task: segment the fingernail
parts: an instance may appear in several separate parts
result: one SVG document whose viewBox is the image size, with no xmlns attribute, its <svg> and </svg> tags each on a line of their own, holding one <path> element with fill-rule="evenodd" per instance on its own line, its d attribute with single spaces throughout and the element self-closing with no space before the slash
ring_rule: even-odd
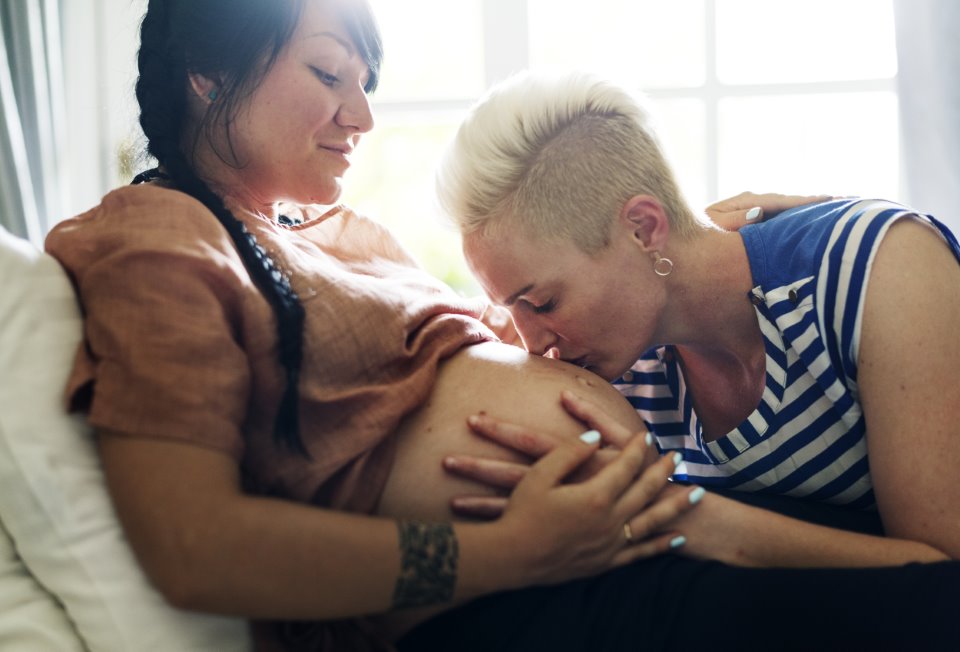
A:
<svg viewBox="0 0 960 652">
<path fill-rule="evenodd" d="M 467 418 L 468 424 L 472 426 L 476 426 L 478 425 L 480 421 L 479 417 L 475 415 L 472 415 Z"/>
<path fill-rule="evenodd" d="M 601 437 L 600 433 L 596 430 L 590 430 L 581 434 L 579 437 L 584 443 L 592 445 L 600 441 Z"/>
<path fill-rule="evenodd" d="M 703 487 L 698 487 L 689 494 L 689 500 L 690 504 L 697 504 L 704 496 L 706 492 Z"/>
<path fill-rule="evenodd" d="M 683 461 L 683 457 L 681 453 L 679 452 L 675 452 L 673 457 L 674 467 L 679 466 L 682 461 Z"/>
<path fill-rule="evenodd" d="M 443 466 L 446 468 L 455 468 L 457 463 L 455 458 L 451 457 L 445 457 L 443 460 Z"/>
<path fill-rule="evenodd" d="M 746 221 L 753 221 L 759 218 L 763 210 L 759 207 L 753 207 L 747 212 L 745 217 Z"/>
<path fill-rule="evenodd" d="M 671 549 L 678 548 L 686 543 L 686 538 L 683 536 L 677 536 L 671 540 L 669 544 Z"/>
<path fill-rule="evenodd" d="M 651 446 L 653 442 L 653 438 L 651 433 L 647 432 L 645 436 L 645 442 L 647 447 Z"/>
</svg>

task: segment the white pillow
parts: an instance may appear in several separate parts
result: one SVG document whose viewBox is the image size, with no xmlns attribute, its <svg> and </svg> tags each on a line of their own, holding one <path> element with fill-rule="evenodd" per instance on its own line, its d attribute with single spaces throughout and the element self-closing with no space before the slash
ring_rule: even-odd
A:
<svg viewBox="0 0 960 652">
<path fill-rule="evenodd" d="M 211 651 L 248 650 L 252 647 L 246 623 L 242 620 L 189 613 L 171 608 L 149 584 L 129 549 L 109 498 L 91 433 L 84 420 L 64 413 L 64 387 L 83 331 L 73 289 L 57 261 L 0 228 L 0 453 L 0 516 L 23 560 L 37 580 L 61 601 L 88 648 L 93 651 Z"/>
<path fill-rule="evenodd" d="M 0 522 L 0 649 L 21 652 L 82 652 L 84 647 L 65 612 L 52 596 L 39 585 L 26 568 L 16 553 L 13 543 Z"/>
</svg>

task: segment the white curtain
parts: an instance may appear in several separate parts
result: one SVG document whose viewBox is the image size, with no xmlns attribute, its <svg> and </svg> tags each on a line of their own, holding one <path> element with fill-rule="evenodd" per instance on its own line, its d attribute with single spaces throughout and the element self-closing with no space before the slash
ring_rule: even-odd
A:
<svg viewBox="0 0 960 652">
<path fill-rule="evenodd" d="M 62 217 L 66 187 L 63 162 L 65 112 L 61 49 L 59 0 L 1 0 L 0 5 L 0 131 L 0 223 L 9 231 L 40 245 L 49 227 Z"/>
<path fill-rule="evenodd" d="M 917 208 L 932 214 L 949 225 L 956 233 L 960 233 L 960 3 L 956 0 L 895 0 L 895 11 L 899 68 L 898 73 L 903 159 L 905 165 L 906 201 Z"/>
</svg>

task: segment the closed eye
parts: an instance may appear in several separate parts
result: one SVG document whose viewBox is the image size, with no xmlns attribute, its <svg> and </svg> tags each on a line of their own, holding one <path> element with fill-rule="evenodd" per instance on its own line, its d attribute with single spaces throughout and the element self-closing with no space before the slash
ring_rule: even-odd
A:
<svg viewBox="0 0 960 652">
<path fill-rule="evenodd" d="M 556 306 L 556 299 L 552 299 L 547 302 L 538 306 L 533 306 L 533 311 L 537 314 L 545 314 L 550 312 L 554 310 Z"/>
<path fill-rule="evenodd" d="M 339 78 L 321 69 L 311 66 L 311 70 L 316 77 L 324 84 L 331 87 L 339 83 Z"/>
</svg>

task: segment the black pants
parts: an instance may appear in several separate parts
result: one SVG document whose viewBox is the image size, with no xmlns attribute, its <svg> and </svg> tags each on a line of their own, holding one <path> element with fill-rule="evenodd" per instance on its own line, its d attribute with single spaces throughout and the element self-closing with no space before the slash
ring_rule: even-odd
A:
<svg viewBox="0 0 960 652">
<path fill-rule="evenodd" d="M 598 576 L 557 586 L 532 588 L 486 597 L 442 615 L 414 629 L 397 644 L 401 652 L 458 651 L 556 651 L 755 650 L 960 650 L 960 561 L 870 569 L 747 569 L 665 555 Z M 743 496 L 744 501 L 821 524 L 880 534 L 877 516 L 782 498 Z"/>
</svg>

